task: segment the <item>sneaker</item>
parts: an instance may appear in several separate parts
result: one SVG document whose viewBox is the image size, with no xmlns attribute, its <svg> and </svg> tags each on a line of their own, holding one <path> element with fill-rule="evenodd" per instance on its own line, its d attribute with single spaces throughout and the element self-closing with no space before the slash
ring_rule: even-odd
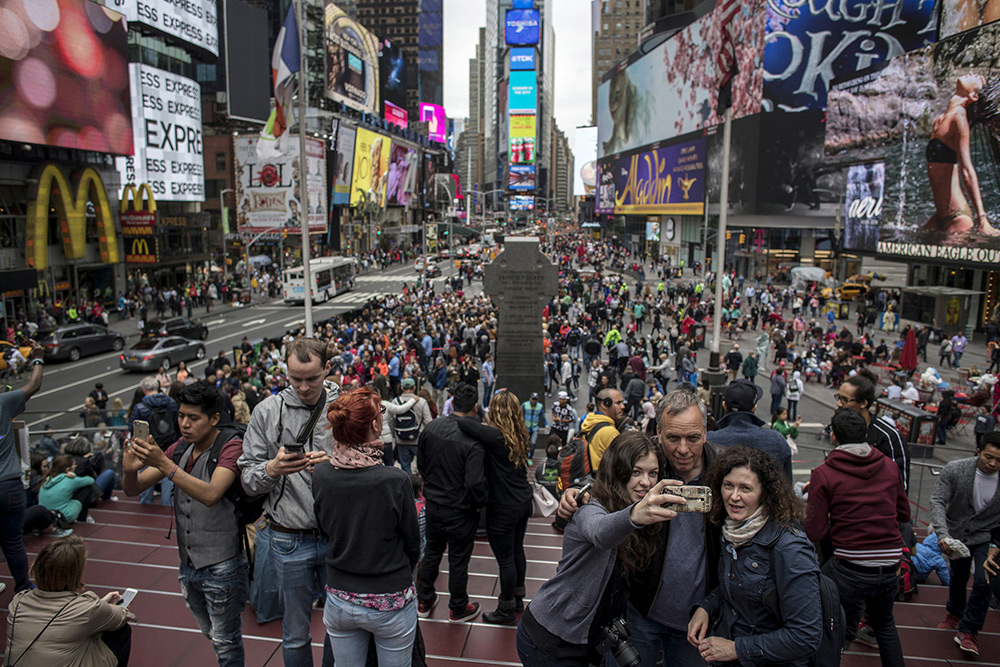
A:
<svg viewBox="0 0 1000 667">
<path fill-rule="evenodd" d="M 59 528 L 55 528 L 51 534 L 51 536 L 55 538 L 59 538 L 67 536 L 73 533 L 73 530 L 70 528 L 63 529 Z"/>
<path fill-rule="evenodd" d="M 469 621 L 476 617 L 480 613 L 481 607 L 479 603 L 471 603 L 466 605 L 465 609 L 457 614 L 454 610 L 451 611 L 449 620 L 456 623 Z"/>
<path fill-rule="evenodd" d="M 428 618 L 433 608 L 437 605 L 438 598 L 436 594 L 434 598 L 430 603 L 426 603 L 423 601 L 418 601 L 418 618 Z"/>
<path fill-rule="evenodd" d="M 96 522 L 93 517 L 89 516 L 88 515 L 85 522 L 88 524 L 95 524 Z"/>
<path fill-rule="evenodd" d="M 958 629 L 961 618 L 951 613 L 947 613 L 945 619 L 937 625 L 937 629 L 956 630 Z"/>
<path fill-rule="evenodd" d="M 968 653 L 978 656 L 979 654 L 978 644 L 976 636 L 969 633 L 958 632 L 954 639 L 955 643 L 959 645 L 960 649 Z"/>
<path fill-rule="evenodd" d="M 0 593 L 4 593 L 3 592 L 6 588 L 6 584 L 2 582 L 0 582 Z"/>
<path fill-rule="evenodd" d="M 530 457 L 527 461 L 527 466 L 529 467 L 533 465 L 534 465 L 533 459 L 530 459 Z"/>
<path fill-rule="evenodd" d="M 856 641 L 872 648 L 878 648 L 878 644 L 873 631 L 872 627 L 864 623 L 862 626 L 858 628 L 857 634 L 854 641 Z"/>
</svg>

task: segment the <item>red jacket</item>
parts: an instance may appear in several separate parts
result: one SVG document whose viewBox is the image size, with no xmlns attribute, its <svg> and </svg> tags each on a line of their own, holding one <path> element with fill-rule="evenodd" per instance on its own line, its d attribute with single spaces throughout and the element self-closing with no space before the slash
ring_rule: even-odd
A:
<svg viewBox="0 0 1000 667">
<path fill-rule="evenodd" d="M 901 552 L 902 540 L 898 524 L 910 520 L 910 509 L 900 470 L 896 464 L 873 447 L 867 456 L 863 457 L 838 448 L 828 455 L 826 462 L 813 471 L 809 488 L 805 522 L 804 526 L 809 539 L 818 542 L 829 532 L 833 542 L 835 556 L 848 560 L 882 560 L 899 559 Z"/>
</svg>

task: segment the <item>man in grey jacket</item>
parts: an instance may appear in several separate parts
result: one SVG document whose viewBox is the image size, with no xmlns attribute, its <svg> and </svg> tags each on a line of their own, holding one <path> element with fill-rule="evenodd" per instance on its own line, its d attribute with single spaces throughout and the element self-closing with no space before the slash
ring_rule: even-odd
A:
<svg viewBox="0 0 1000 667">
<path fill-rule="evenodd" d="M 985 435 L 977 449 L 977 456 L 952 461 L 942 469 L 930 500 L 931 515 L 942 553 L 951 559 L 951 579 L 946 618 L 936 627 L 940 629 L 957 630 L 955 641 L 964 652 L 979 655 L 977 637 L 984 624 L 991 597 L 991 590 L 986 578 L 983 565 L 989 553 L 990 531 L 1000 523 L 1000 432 Z M 966 557 L 957 557 L 954 543 L 948 540 L 957 540 L 967 547 L 970 555 Z M 973 563 L 975 570 L 972 592 L 966 605 L 966 589 Z"/>
<path fill-rule="evenodd" d="M 271 518 L 271 558 L 275 566 L 278 588 L 282 591 L 283 613 L 282 651 L 284 664 L 289 667 L 313 667 L 310 631 L 312 604 L 316 594 L 324 595 L 326 543 L 320 537 L 313 508 L 311 473 L 316 464 L 329 460 L 334 442 L 329 429 L 324 428 L 326 408 L 340 393 L 339 385 L 326 381 L 330 366 L 325 343 L 311 338 L 298 338 L 287 345 L 286 360 L 291 387 L 262 401 L 253 412 L 243 443 L 243 453 L 238 462 L 244 489 L 251 495 L 268 494 L 264 510 Z M 287 447 L 295 444 L 299 435 L 306 427 L 319 401 L 323 403 L 317 423 L 305 437 L 303 453 L 289 452 Z"/>
</svg>

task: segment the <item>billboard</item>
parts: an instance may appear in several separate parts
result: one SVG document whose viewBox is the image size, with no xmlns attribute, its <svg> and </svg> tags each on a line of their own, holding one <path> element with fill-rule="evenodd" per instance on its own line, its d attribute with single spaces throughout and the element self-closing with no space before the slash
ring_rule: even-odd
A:
<svg viewBox="0 0 1000 667">
<path fill-rule="evenodd" d="M 350 191 L 352 180 L 354 152 L 356 129 L 341 122 L 337 132 L 336 150 L 333 162 L 334 170 L 332 203 L 338 205 L 345 205 L 350 203 Z"/>
<path fill-rule="evenodd" d="M 597 180 L 598 184 L 595 200 L 595 213 L 600 214 L 614 214 L 614 208 L 615 194 L 614 171 L 611 159 L 598 163 L 597 174 Z"/>
<path fill-rule="evenodd" d="M 536 49 L 533 47 L 514 47 L 510 49 L 510 60 L 509 69 L 513 71 L 520 70 L 536 70 Z"/>
<path fill-rule="evenodd" d="M 513 195 L 509 197 L 509 207 L 511 211 L 534 211 L 534 196 L 528 195 Z"/>
<path fill-rule="evenodd" d="M 508 159 L 510 164 L 521 165 L 534 164 L 536 157 L 536 115 L 530 115 L 516 116 L 511 114 L 510 119 L 509 144 L 509 152 Z"/>
<path fill-rule="evenodd" d="M 243 0 L 229 0 L 223 3 L 225 20 L 224 25 L 227 38 L 225 52 L 227 113 L 228 117 L 264 124 L 270 115 L 270 98 L 272 94 L 270 74 L 270 54 L 259 47 L 268 41 L 268 13 L 266 9 L 250 5 Z"/>
<path fill-rule="evenodd" d="M 448 121 L 444 108 L 439 105 L 421 102 L 419 107 L 420 113 L 420 121 L 428 123 L 429 140 L 444 144 L 447 141 Z"/>
<path fill-rule="evenodd" d="M 443 99 L 443 21 L 442 0 L 417 0 L 418 13 L 417 18 L 417 85 L 420 99 L 427 100 L 434 103 L 440 103 Z"/>
<path fill-rule="evenodd" d="M 535 169 L 534 165 L 520 165 L 512 164 L 509 169 L 509 189 L 514 190 L 535 190 Z"/>
<path fill-rule="evenodd" d="M 540 29 L 540 12 L 536 9 L 508 9 L 505 16 L 505 42 L 509 45 L 535 45 L 539 43 Z"/>
<path fill-rule="evenodd" d="M 508 101 L 510 114 L 535 114 L 537 110 L 537 76 L 535 71 L 515 71 L 510 73 L 509 82 L 509 92 Z"/>
<path fill-rule="evenodd" d="M 529 9 L 533 7 L 533 0 L 512 0 L 512 7 L 515 9 Z"/>
<path fill-rule="evenodd" d="M 391 148 L 387 178 L 386 201 L 387 205 L 396 205 L 407 206 L 410 202 L 415 186 L 418 167 L 418 153 L 400 144 L 393 144 Z"/>
<path fill-rule="evenodd" d="M 836 4 L 807 2 L 799 0 L 767 0 L 767 32 L 764 56 L 764 106 L 767 111 L 779 109 L 789 111 L 826 108 L 828 90 L 832 81 L 933 43 L 937 36 L 937 8 L 931 0 L 896 0 L 891 6 L 864 0 L 844 0 Z"/>
<path fill-rule="evenodd" d="M 594 193 L 597 182 L 597 146 L 598 134 L 596 126 L 575 128 L 574 157 L 574 163 L 575 167 L 573 189 L 573 196 L 586 196 Z"/>
<path fill-rule="evenodd" d="M 971 2 L 967 0 L 938 0 L 936 4 L 941 7 L 941 15 L 939 33 L 942 39 L 989 23 L 1000 19 L 1000 6 L 996 0 L 988 0 L 977 2 Z"/>
<path fill-rule="evenodd" d="M 645 240 L 648 242 L 660 242 L 660 223 L 658 219 L 649 219 L 645 224 Z"/>
<path fill-rule="evenodd" d="M 372 197 L 374 202 L 384 207 L 391 139 L 359 127 L 356 131 L 353 174 L 350 197 L 350 206 L 356 206 L 362 202 L 362 193 L 366 193 Z"/>
<path fill-rule="evenodd" d="M 384 116 L 386 121 L 401 128 L 406 129 L 408 125 L 408 114 L 406 110 L 386 100 L 384 103 Z"/>
<path fill-rule="evenodd" d="M 877 246 L 883 203 L 885 170 L 885 163 L 881 161 L 852 165 L 848 168 L 844 202 L 844 227 L 842 244 L 843 250 L 875 252 Z"/>
<path fill-rule="evenodd" d="M 700 138 L 695 140 L 646 151 L 636 152 L 615 158 L 613 162 L 614 200 L 614 213 L 619 214 L 685 214 L 700 215 L 704 213 L 704 194 L 706 139 Z"/>
<path fill-rule="evenodd" d="M 29 19 L 20 3 L 6 3 L 18 9 L 2 9 L 3 44 L 0 53 L 0 139 L 23 143 L 73 148 L 124 155 L 133 153 L 132 114 L 129 91 L 127 28 L 122 15 L 87 0 L 66 0 L 48 11 L 30 12 L 35 18 Z"/>
<path fill-rule="evenodd" d="M 300 208 L 299 193 L 301 176 L 298 151 L 290 151 L 262 163 L 257 156 L 257 135 L 241 135 L 234 138 L 236 178 L 237 225 L 241 233 L 259 233 L 268 231 L 300 233 Z M 326 232 L 326 192 L 325 149 L 323 141 L 308 137 L 306 141 L 306 179 L 308 191 L 307 213 L 310 233 Z M 289 140 L 295 142 L 298 137 L 290 135 Z"/>
<path fill-rule="evenodd" d="M 198 82 L 172 73 L 145 65 L 133 63 L 128 66 L 131 89 L 134 124 L 134 155 L 116 159 L 116 167 L 122 176 L 122 186 L 148 182 L 156 199 L 163 201 L 202 202 L 205 197 L 201 102 L 201 88 Z"/>
<path fill-rule="evenodd" d="M 217 6 L 216 0 L 105 0 L 105 3 L 124 14 L 128 21 L 142 24 L 163 34 L 175 38 L 214 56 L 218 56 L 219 50 Z"/>
<path fill-rule="evenodd" d="M 378 69 L 380 96 L 383 101 L 392 103 L 396 108 L 406 108 L 406 92 L 407 70 L 405 55 L 400 42 L 394 43 L 387 39 L 381 42 L 378 57 Z"/>
<path fill-rule="evenodd" d="M 718 96 L 714 58 L 705 56 L 723 49 L 719 22 L 723 14 L 716 8 L 605 80 L 597 89 L 598 156 L 603 157 L 634 149 L 721 123 L 723 119 L 717 114 Z M 760 65 L 764 54 L 764 0 L 745 0 L 731 22 L 738 72 L 733 81 L 733 119 L 760 112 L 763 86 L 763 73 Z"/>
<path fill-rule="evenodd" d="M 996 112 L 1000 73 L 995 46 L 1000 40 L 1000 21 L 944 40 L 931 47 L 896 58 L 883 67 L 838 84 L 830 91 L 825 150 L 838 162 L 885 161 L 883 203 L 877 250 L 879 256 L 898 259 L 929 259 L 948 263 L 996 265 L 1000 260 L 1000 151 L 1000 121 Z"/>
<path fill-rule="evenodd" d="M 380 80 L 378 55 L 379 51 L 378 41 L 374 35 L 335 4 L 327 2 L 324 14 L 324 32 L 326 76 L 326 97 L 362 112 L 377 114 L 381 111 L 379 94 Z"/>
</svg>

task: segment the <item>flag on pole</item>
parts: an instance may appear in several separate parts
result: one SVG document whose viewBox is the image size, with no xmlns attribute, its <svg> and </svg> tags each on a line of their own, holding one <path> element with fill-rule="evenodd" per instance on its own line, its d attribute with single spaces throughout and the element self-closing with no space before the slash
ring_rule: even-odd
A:
<svg viewBox="0 0 1000 667">
<path fill-rule="evenodd" d="M 274 89 L 275 107 L 270 116 L 257 144 L 258 157 L 263 160 L 284 152 L 284 141 L 287 137 L 286 131 L 294 121 L 292 102 L 296 75 L 300 70 L 301 59 L 300 54 L 299 31 L 296 13 L 296 5 L 294 1 L 290 6 L 284 23 L 277 36 L 272 56 L 272 74 Z"/>
<path fill-rule="evenodd" d="M 716 57 L 716 70 L 719 83 L 718 104 L 717 114 L 721 117 L 732 104 L 732 82 L 738 70 L 736 58 L 736 41 L 732 32 L 734 20 L 740 9 L 740 0 L 722 0 L 715 9 L 717 22 L 719 26 L 720 42 Z"/>
</svg>

